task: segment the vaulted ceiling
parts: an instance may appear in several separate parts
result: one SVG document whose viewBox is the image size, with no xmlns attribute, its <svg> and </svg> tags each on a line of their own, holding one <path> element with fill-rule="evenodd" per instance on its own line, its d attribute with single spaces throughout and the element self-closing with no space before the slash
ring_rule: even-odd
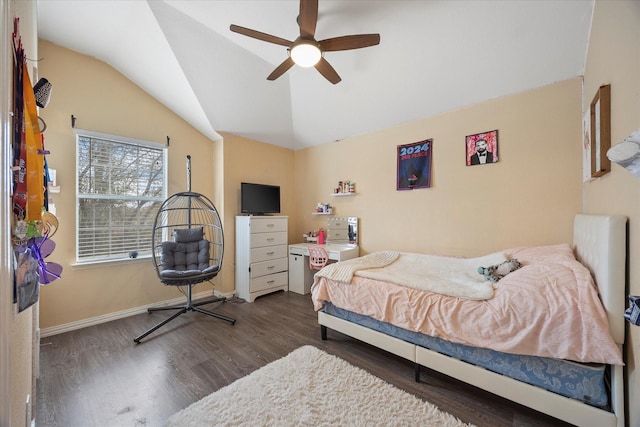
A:
<svg viewBox="0 0 640 427">
<path fill-rule="evenodd" d="M 38 37 L 108 63 L 208 137 L 219 140 L 219 132 L 228 132 L 295 150 L 379 130 L 498 97 L 521 92 L 583 74 L 594 0 L 319 0 L 317 40 L 350 34 L 379 33 L 382 39 L 378 46 L 324 54 L 343 80 L 333 86 L 314 69 L 294 67 L 274 82 L 265 79 L 287 56 L 286 48 L 230 32 L 229 25 L 235 24 L 294 41 L 298 36 L 298 0 L 225 0 L 208 1 L 184 0 L 38 0 Z"/>
</svg>

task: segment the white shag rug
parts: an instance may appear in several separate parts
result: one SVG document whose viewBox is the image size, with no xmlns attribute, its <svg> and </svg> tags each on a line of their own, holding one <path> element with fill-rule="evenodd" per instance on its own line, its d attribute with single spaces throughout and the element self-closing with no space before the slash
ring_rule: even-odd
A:
<svg viewBox="0 0 640 427">
<path fill-rule="evenodd" d="M 424 426 L 454 427 L 473 426 L 464 423 L 447 413 L 438 410 L 435 406 L 399 389 L 335 356 L 326 353 L 312 346 L 302 346 L 288 355 L 265 366 L 219 390 L 171 416 L 164 426 L 187 427 L 220 426 Z"/>
</svg>

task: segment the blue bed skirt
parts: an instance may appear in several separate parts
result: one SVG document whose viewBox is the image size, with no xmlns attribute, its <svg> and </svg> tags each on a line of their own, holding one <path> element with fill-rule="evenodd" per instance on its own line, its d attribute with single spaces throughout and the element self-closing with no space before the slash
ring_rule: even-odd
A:
<svg viewBox="0 0 640 427">
<path fill-rule="evenodd" d="M 438 352 L 529 384 L 534 385 L 567 397 L 582 401 L 588 404 L 609 410 L 609 396 L 607 384 L 607 364 L 587 364 L 549 358 L 508 354 L 488 349 L 455 344 L 441 339 L 402 329 L 393 325 L 335 307 L 330 303 L 325 303 L 323 311 L 331 315 L 368 328 Z"/>
</svg>

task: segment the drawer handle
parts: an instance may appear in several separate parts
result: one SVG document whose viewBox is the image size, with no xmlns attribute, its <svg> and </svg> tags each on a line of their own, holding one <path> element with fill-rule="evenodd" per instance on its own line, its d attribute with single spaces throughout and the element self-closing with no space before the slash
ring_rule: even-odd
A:
<svg viewBox="0 0 640 427">
<path fill-rule="evenodd" d="M 271 242 L 275 240 L 275 238 L 271 237 L 266 239 L 268 240 L 267 241 Z"/>
<path fill-rule="evenodd" d="M 276 225 L 272 223 L 270 223 L 266 225 L 267 227 L 272 228 Z"/>
<path fill-rule="evenodd" d="M 273 265 L 269 266 L 268 265 L 267 269 L 271 270 L 275 268 L 275 266 Z"/>
<path fill-rule="evenodd" d="M 275 255 L 273 254 L 276 252 L 273 251 L 265 253 L 269 256 Z"/>
<path fill-rule="evenodd" d="M 276 280 L 271 280 L 266 283 L 270 284 L 273 284 L 275 281 Z"/>
</svg>

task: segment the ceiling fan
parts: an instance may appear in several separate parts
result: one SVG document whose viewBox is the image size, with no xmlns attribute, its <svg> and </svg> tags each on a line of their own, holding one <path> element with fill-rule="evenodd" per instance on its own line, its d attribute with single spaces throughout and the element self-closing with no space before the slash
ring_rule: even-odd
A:
<svg viewBox="0 0 640 427">
<path fill-rule="evenodd" d="M 232 24 L 230 30 L 237 33 L 260 40 L 288 47 L 289 57 L 276 68 L 266 79 L 275 81 L 295 64 L 305 67 L 314 66 L 326 79 L 335 85 L 342 80 L 333 67 L 324 58 L 324 52 L 357 49 L 377 45 L 380 41 L 380 34 L 362 34 L 337 37 L 316 41 L 315 32 L 318 14 L 318 0 L 300 0 L 300 7 L 298 19 L 300 35 L 294 42 L 275 36 Z"/>
</svg>

